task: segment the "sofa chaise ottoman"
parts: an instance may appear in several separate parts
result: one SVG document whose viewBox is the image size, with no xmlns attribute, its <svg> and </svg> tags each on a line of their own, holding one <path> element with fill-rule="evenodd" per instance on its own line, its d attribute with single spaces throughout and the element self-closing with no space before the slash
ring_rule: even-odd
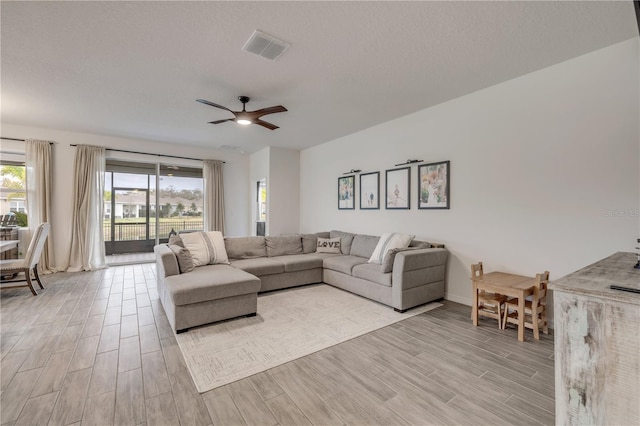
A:
<svg viewBox="0 0 640 426">
<path fill-rule="evenodd" d="M 243 316 L 251 316 L 256 315 L 257 307 L 257 294 L 262 286 L 258 277 L 229 265 L 219 264 L 195 268 L 186 274 L 180 274 L 178 263 L 173 251 L 165 245 L 158 245 L 153 248 L 156 255 L 157 281 L 158 293 L 169 322 L 173 329 L 178 333 L 200 325 Z"/>
</svg>

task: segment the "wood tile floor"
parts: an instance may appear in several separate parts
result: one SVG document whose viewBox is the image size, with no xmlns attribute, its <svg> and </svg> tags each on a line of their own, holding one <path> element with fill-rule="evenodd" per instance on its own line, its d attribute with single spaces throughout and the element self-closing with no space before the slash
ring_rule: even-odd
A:
<svg viewBox="0 0 640 426">
<path fill-rule="evenodd" d="M 539 342 L 532 339 L 529 331 L 526 342 L 518 343 L 516 330 L 499 331 L 494 321 L 483 320 L 476 329 L 471 324 L 469 307 L 446 301 L 442 307 L 259 374 L 203 394 L 197 393 L 155 291 L 154 264 L 117 266 L 93 273 L 60 273 L 42 278 L 47 289 L 34 298 L 26 288 L 0 291 L 1 381 L 0 419 L 2 424 L 76 424 L 219 425 L 442 424 L 554 424 L 553 337 L 544 335 Z"/>
<path fill-rule="evenodd" d="M 148 263 L 155 263 L 155 254 L 152 252 L 147 252 L 145 253 L 138 253 L 116 254 L 106 256 L 106 264 L 110 266 L 115 266 L 128 265 Z"/>
</svg>

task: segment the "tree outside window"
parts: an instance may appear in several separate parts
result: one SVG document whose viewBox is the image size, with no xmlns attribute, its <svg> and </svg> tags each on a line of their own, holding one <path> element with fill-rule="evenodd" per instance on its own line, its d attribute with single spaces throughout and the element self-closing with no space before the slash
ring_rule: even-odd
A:
<svg viewBox="0 0 640 426">
<path fill-rule="evenodd" d="M 15 215 L 18 226 L 27 226 L 26 201 L 26 170 L 24 165 L 16 164 L 4 164 L 0 166 L 0 214 L 4 215 L 8 214 Z"/>
</svg>

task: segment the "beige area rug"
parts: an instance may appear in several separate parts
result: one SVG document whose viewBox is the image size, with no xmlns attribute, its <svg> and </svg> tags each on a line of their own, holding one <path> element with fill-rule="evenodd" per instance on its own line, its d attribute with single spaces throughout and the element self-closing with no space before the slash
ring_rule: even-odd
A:
<svg viewBox="0 0 640 426">
<path fill-rule="evenodd" d="M 431 310 L 442 304 L 433 303 L 401 313 L 396 312 L 391 308 L 325 284 L 319 284 L 259 295 L 258 300 L 258 313 L 256 317 L 238 319 L 201 327 L 177 335 L 177 340 L 198 391 L 204 392 L 250 376 L 424 312 Z"/>
</svg>

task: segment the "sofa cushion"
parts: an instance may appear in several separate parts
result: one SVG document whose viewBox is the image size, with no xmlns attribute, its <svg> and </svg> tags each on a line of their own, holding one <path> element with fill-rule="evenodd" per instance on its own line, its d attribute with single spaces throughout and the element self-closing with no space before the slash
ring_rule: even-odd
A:
<svg viewBox="0 0 640 426">
<path fill-rule="evenodd" d="M 354 238 L 352 244 L 350 254 L 353 255 L 367 258 L 367 259 L 371 257 L 379 241 L 380 237 L 376 236 L 371 236 L 367 235 L 357 234 Z"/>
<path fill-rule="evenodd" d="M 331 257 L 342 256 L 340 253 L 328 253 L 316 252 L 314 253 L 306 254 L 305 256 L 313 257 L 323 259 Z"/>
<path fill-rule="evenodd" d="M 384 233 L 381 237 L 372 255 L 369 260 L 369 263 L 382 264 L 389 250 L 396 248 L 407 248 L 415 236 L 411 235 L 398 233 Z"/>
<path fill-rule="evenodd" d="M 229 264 L 223 237 L 221 232 L 217 231 L 211 231 L 209 232 L 197 232 L 180 234 L 185 247 L 189 250 L 193 258 L 194 267 L 197 267 L 209 264 Z"/>
<path fill-rule="evenodd" d="M 355 236 L 355 234 L 343 232 L 342 231 L 332 230 L 330 233 L 330 238 L 334 238 L 339 237 L 341 238 L 341 253 L 349 255 L 351 250 L 352 241 Z"/>
<path fill-rule="evenodd" d="M 380 284 L 391 288 L 392 282 L 392 273 L 383 273 L 379 265 L 375 264 L 366 263 L 366 264 L 357 265 L 353 267 L 352 271 L 352 275 L 355 277 L 360 278 Z"/>
<path fill-rule="evenodd" d="M 319 257 L 306 255 L 302 254 L 296 255 L 289 255 L 279 256 L 274 259 L 282 263 L 284 267 L 285 272 L 289 272 L 302 271 L 317 268 L 323 268 L 323 259 Z"/>
<path fill-rule="evenodd" d="M 317 242 L 318 238 L 318 235 L 314 234 L 301 234 L 302 241 L 303 251 L 304 254 L 317 252 L 316 251 Z"/>
<path fill-rule="evenodd" d="M 270 257 L 286 255 L 302 254 L 302 240 L 300 235 L 295 235 L 293 236 L 279 236 L 274 237 L 270 236 L 265 237 L 267 254 Z"/>
<path fill-rule="evenodd" d="M 261 286 L 259 278 L 228 265 L 210 265 L 198 268 L 186 274 L 170 276 L 165 278 L 165 289 L 174 305 L 185 305 L 258 292 Z"/>
<path fill-rule="evenodd" d="M 231 266 L 232 266 L 252 274 L 259 276 L 277 274 L 284 272 L 284 264 L 275 259 L 264 257 L 265 258 L 245 259 L 240 259 L 231 261 Z"/>
<path fill-rule="evenodd" d="M 325 258 L 323 262 L 323 268 L 329 269 L 340 272 L 350 275 L 352 274 L 352 269 L 354 266 L 367 263 L 367 259 L 362 257 L 347 255 L 337 256 L 333 257 Z"/>
<path fill-rule="evenodd" d="M 326 253 L 341 254 L 341 240 L 340 236 L 335 238 L 318 238 L 316 252 L 319 253 Z"/>
<path fill-rule="evenodd" d="M 194 268 L 193 259 L 189 250 L 182 246 L 175 244 L 168 244 L 168 246 L 175 255 L 178 263 L 180 273 L 184 273 L 191 272 Z"/>
<path fill-rule="evenodd" d="M 256 236 L 254 237 L 228 237 L 224 239 L 226 249 L 229 259 L 250 259 L 260 257 L 266 257 L 267 255 L 265 237 L 261 236 Z"/>
</svg>

